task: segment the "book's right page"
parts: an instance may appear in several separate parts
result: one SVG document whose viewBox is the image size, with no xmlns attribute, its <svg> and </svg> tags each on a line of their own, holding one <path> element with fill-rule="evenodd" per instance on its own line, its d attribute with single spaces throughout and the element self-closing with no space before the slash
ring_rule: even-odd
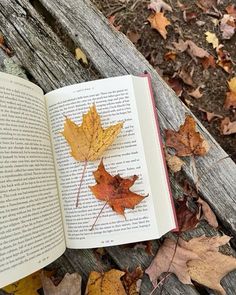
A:
<svg viewBox="0 0 236 295">
<path fill-rule="evenodd" d="M 142 120 L 146 117 L 140 117 L 139 111 L 140 103 L 136 102 L 134 85 L 132 76 L 122 76 L 77 84 L 61 88 L 51 92 L 46 95 L 49 119 L 54 148 L 54 153 L 61 193 L 61 201 L 64 218 L 64 227 L 68 248 L 90 248 L 128 243 L 158 238 L 164 231 L 172 230 L 175 226 L 173 215 L 169 209 L 171 202 L 166 190 L 156 190 L 151 187 L 149 169 L 146 158 L 149 151 L 144 151 L 144 141 L 157 136 L 156 130 L 153 126 L 153 112 L 146 122 Z M 91 229 L 105 202 L 97 200 L 92 194 L 89 186 L 96 184 L 92 172 L 97 169 L 100 160 L 89 162 L 86 169 L 79 198 L 79 205 L 76 209 L 76 201 L 78 188 L 83 170 L 84 163 L 76 161 L 70 154 L 70 148 L 65 139 L 61 134 L 66 116 L 77 124 L 81 124 L 82 117 L 94 103 L 101 117 L 102 125 L 105 128 L 118 122 L 124 122 L 123 129 L 113 144 L 103 155 L 103 162 L 108 172 L 113 175 L 120 174 L 121 177 L 130 177 L 137 174 L 139 178 L 131 188 L 133 192 L 149 196 L 133 209 L 125 209 L 126 218 L 116 213 L 107 205 L 102 212 L 92 230 Z M 155 146 L 151 147 L 153 152 L 160 154 L 153 157 L 154 172 L 159 174 L 155 176 L 161 179 L 158 183 L 158 187 L 167 185 L 163 177 L 158 175 L 164 173 L 162 157 L 160 151 L 159 143 L 151 141 Z M 158 197 L 161 203 L 162 214 L 167 220 L 164 229 L 158 229 L 158 220 L 160 210 L 156 211 Z M 144 139 L 141 124 L 146 124 L 149 133 Z M 152 104 L 147 87 L 145 100 L 149 100 L 148 105 Z M 147 80 L 146 77 L 139 77 L 140 81 Z M 158 196 L 152 193 L 158 191 Z"/>
</svg>

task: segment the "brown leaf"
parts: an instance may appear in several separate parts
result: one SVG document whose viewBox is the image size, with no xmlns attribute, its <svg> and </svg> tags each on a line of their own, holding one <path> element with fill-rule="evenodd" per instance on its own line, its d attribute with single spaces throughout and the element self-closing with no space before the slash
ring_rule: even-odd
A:
<svg viewBox="0 0 236 295">
<path fill-rule="evenodd" d="M 172 51 L 167 51 L 169 52 L 165 53 L 164 58 L 166 61 L 172 60 L 173 62 L 176 58 L 176 52 Z"/>
<path fill-rule="evenodd" d="M 190 22 L 192 20 L 197 18 L 198 14 L 196 12 L 190 11 L 192 12 L 184 10 L 183 13 L 183 18 L 185 22 Z"/>
<path fill-rule="evenodd" d="M 199 197 L 197 201 L 197 203 L 201 205 L 202 212 L 201 219 L 205 219 L 212 227 L 216 228 L 218 227 L 218 223 L 216 217 L 214 213 L 208 204 L 203 200 Z"/>
<path fill-rule="evenodd" d="M 135 44 L 137 43 L 141 36 L 139 33 L 132 31 L 128 30 L 126 34 L 130 41 Z"/>
<path fill-rule="evenodd" d="M 217 4 L 217 0 L 198 0 L 197 3 L 198 3 L 200 8 L 202 8 L 203 11 L 207 11 L 208 10 L 214 6 L 218 5 Z"/>
<path fill-rule="evenodd" d="M 194 90 L 192 92 L 188 92 L 189 95 L 195 98 L 201 98 L 203 94 L 201 92 L 200 94 L 199 88 L 200 90 L 200 86 L 198 87 Z"/>
<path fill-rule="evenodd" d="M 232 79 L 228 81 L 229 88 L 230 92 L 227 92 L 226 95 L 226 99 L 224 103 L 224 107 L 227 109 L 230 109 L 232 106 L 232 108 L 236 108 L 236 77 L 233 77 Z"/>
<path fill-rule="evenodd" d="M 214 57 L 211 55 L 207 56 L 209 57 L 203 57 L 205 58 L 201 59 L 201 63 L 202 63 L 204 69 L 209 69 L 207 68 L 211 67 L 215 68 L 216 65 Z"/>
<path fill-rule="evenodd" d="M 141 279 L 143 275 L 143 271 L 141 267 L 142 266 L 139 266 L 135 268 L 133 272 L 129 272 L 128 270 L 125 271 L 125 275 L 123 276 L 121 280 L 122 280 L 125 290 L 127 295 L 139 295 L 140 288 L 141 284 Z"/>
<path fill-rule="evenodd" d="M 167 164 L 170 170 L 175 173 L 181 170 L 182 166 L 185 164 L 184 161 L 183 161 L 178 157 L 174 155 L 171 155 L 166 152 L 165 151 L 165 155 L 167 163 Z"/>
<path fill-rule="evenodd" d="M 182 52 L 187 51 L 187 52 L 192 58 L 197 57 L 201 58 L 208 57 L 209 55 L 209 53 L 205 50 L 197 46 L 194 42 L 190 40 L 186 40 L 185 42 L 181 39 L 180 38 L 177 44 L 177 42 L 173 42 L 174 47 L 178 50 Z"/>
<path fill-rule="evenodd" d="M 97 170 L 93 174 L 97 183 L 96 185 L 89 187 L 97 199 L 107 202 L 107 203 L 115 212 L 119 214 L 124 215 L 125 208 L 129 208 L 134 209 L 134 207 L 142 201 L 146 196 L 142 196 L 134 193 L 129 190 L 130 188 L 139 177 L 135 175 L 131 178 L 123 178 L 118 175 L 113 176 L 106 172 L 102 159 Z"/>
<path fill-rule="evenodd" d="M 236 121 L 231 122 L 229 118 L 230 117 L 226 117 L 222 120 L 221 125 L 221 133 L 224 135 L 229 135 L 235 133 L 236 133 Z"/>
<path fill-rule="evenodd" d="M 220 22 L 220 29 L 222 33 L 222 39 L 229 39 L 234 35 L 236 28 L 236 19 L 232 16 L 228 14 L 224 14 L 224 15 Z"/>
<path fill-rule="evenodd" d="M 199 108 L 199 110 L 205 113 L 206 117 L 205 119 L 209 122 L 210 122 L 215 118 L 224 118 L 220 115 L 216 114 L 212 112 L 209 112 L 201 108 Z"/>
<path fill-rule="evenodd" d="M 183 67 L 182 67 L 178 74 L 178 75 L 182 80 L 184 83 L 190 86 L 193 86 L 193 81 L 190 73 Z"/>
<path fill-rule="evenodd" d="M 154 287 L 157 285 L 157 280 L 161 274 L 168 271 L 175 274 L 182 283 L 187 284 L 192 284 L 190 276 L 188 272 L 187 263 L 189 260 L 198 259 L 198 255 L 193 252 L 181 247 L 178 245 L 176 245 L 176 241 L 166 238 L 162 245 L 159 249 L 157 254 L 153 260 L 150 266 L 146 269 L 145 273 L 147 273 Z M 172 262 L 170 266 L 171 260 Z M 172 260 L 173 257 L 173 262 Z"/>
<path fill-rule="evenodd" d="M 219 46 L 216 50 L 218 57 L 217 64 L 221 67 L 228 73 L 230 74 L 232 71 L 232 62 L 230 54 L 225 50 L 223 50 L 223 45 L 219 45 Z"/>
<path fill-rule="evenodd" d="M 165 1 L 159 0 L 151 0 L 151 2 L 148 6 L 148 9 L 151 9 L 155 11 L 156 12 L 165 11 L 165 10 L 173 12 L 172 11 L 172 10 L 171 6 L 164 2 Z"/>
<path fill-rule="evenodd" d="M 42 273 L 41 278 L 43 286 L 44 294 L 47 295 L 80 295 L 81 293 L 81 285 L 82 281 L 81 277 L 78 273 L 74 273 L 72 274 L 66 273 L 64 277 L 60 283 L 59 283 L 56 287 L 51 280 L 43 274 Z"/>
<path fill-rule="evenodd" d="M 121 281 L 120 278 L 125 275 L 125 272 L 119 271 L 121 270 L 111 269 L 110 271 L 103 273 L 92 271 L 89 276 L 85 293 L 85 295 L 126 295 L 126 293 Z"/>
<path fill-rule="evenodd" d="M 193 229 L 194 228 L 198 225 L 199 221 L 198 215 L 199 211 L 199 210 L 198 206 L 195 210 L 193 209 L 190 210 L 190 209 L 188 205 L 188 198 L 186 197 L 182 198 L 184 199 L 177 200 L 177 205 L 176 214 L 178 222 L 179 228 L 179 232 L 182 232 Z"/>
<path fill-rule="evenodd" d="M 231 4 L 227 6 L 226 9 L 227 13 L 232 16 L 236 18 L 236 8 L 235 4 Z"/>
<path fill-rule="evenodd" d="M 203 156 L 208 152 L 209 148 L 209 146 L 206 140 L 202 137 L 200 133 L 195 130 L 196 128 L 196 124 L 194 120 L 191 116 L 188 115 L 185 120 L 184 124 L 180 126 L 180 127 L 179 131 L 167 130 L 166 131 L 166 145 L 175 149 L 176 151 L 176 155 L 179 156 L 189 156 L 194 155 Z"/>
<path fill-rule="evenodd" d="M 166 78 L 165 80 L 168 84 L 175 92 L 177 96 L 181 96 L 181 95 L 183 91 L 183 83 L 181 79 L 177 78 L 168 78 L 170 77 Z"/>
<path fill-rule="evenodd" d="M 170 21 L 163 15 L 165 14 L 161 12 L 157 12 L 157 13 L 150 15 L 147 20 L 150 22 L 152 28 L 156 29 L 161 35 L 165 40 L 167 36 L 167 33 L 166 26 L 170 25 Z"/>
<path fill-rule="evenodd" d="M 108 20 L 110 24 L 115 30 L 120 31 L 120 30 L 122 26 L 123 25 L 115 25 L 115 21 L 116 17 L 115 15 L 111 15 L 108 19 Z"/>
<path fill-rule="evenodd" d="M 191 239 L 189 242 L 185 242 L 184 240 L 180 239 L 180 246 L 186 249 L 195 253 L 199 256 L 199 259 L 194 259 L 187 262 L 188 269 L 191 279 L 207 287 L 217 291 L 222 295 L 226 294 L 220 283 L 221 279 L 232 270 L 236 269 L 236 259 L 231 256 L 224 255 L 218 251 L 219 246 L 226 244 L 231 238 L 225 235 L 223 236 L 207 237 L 203 236 L 196 238 Z"/>
</svg>

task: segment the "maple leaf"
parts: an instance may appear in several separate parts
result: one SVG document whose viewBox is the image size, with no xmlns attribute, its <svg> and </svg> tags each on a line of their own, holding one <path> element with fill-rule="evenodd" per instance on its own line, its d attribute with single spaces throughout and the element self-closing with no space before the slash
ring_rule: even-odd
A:
<svg viewBox="0 0 236 295">
<path fill-rule="evenodd" d="M 92 161 L 98 159 L 104 152 L 113 142 L 119 133 L 124 123 L 119 123 L 115 125 L 111 126 L 106 129 L 102 128 L 99 114 L 97 113 L 96 106 L 94 105 L 89 109 L 88 113 L 83 115 L 83 120 L 81 125 L 79 126 L 67 117 L 64 124 L 64 129 L 62 135 L 64 136 L 71 148 L 70 154 L 75 160 L 80 161 Z"/>
<path fill-rule="evenodd" d="M 89 187 L 97 199 L 104 201 L 116 212 L 119 214 L 124 215 L 125 208 L 129 208 L 134 209 L 135 205 L 139 204 L 146 196 L 142 196 L 132 192 L 129 189 L 139 177 L 135 175 L 131 178 L 123 178 L 118 175 L 113 176 L 106 172 L 102 159 L 97 170 L 93 174 L 97 183 L 96 185 Z"/>
<path fill-rule="evenodd" d="M 121 281 L 120 278 L 125 275 L 125 272 L 119 270 L 113 269 L 109 271 L 104 273 L 101 273 L 93 271 L 92 271 L 89 276 L 85 293 L 85 295 L 109 295 L 113 294 L 120 295 L 126 295 L 126 293 Z"/>
<path fill-rule="evenodd" d="M 224 103 L 224 107 L 227 109 L 230 109 L 232 106 L 232 108 L 236 108 L 236 77 L 233 77 L 232 79 L 228 81 L 229 88 L 230 92 L 227 92 L 226 95 L 226 99 Z"/>
<path fill-rule="evenodd" d="M 60 283 L 56 286 L 54 284 L 51 280 L 51 279 L 47 277 L 42 273 L 41 278 L 43 286 L 43 290 L 45 295 L 81 295 L 81 284 L 82 280 L 80 275 L 77 273 L 71 273 L 73 274 L 66 273 L 64 277 Z"/>
<path fill-rule="evenodd" d="M 150 15 L 147 20 L 150 22 L 152 28 L 156 29 L 161 35 L 165 40 L 167 36 L 167 33 L 166 26 L 170 25 L 170 21 L 163 15 L 165 14 L 161 12 L 157 12 L 157 13 Z"/>
<path fill-rule="evenodd" d="M 141 267 L 139 266 L 135 268 L 133 272 L 129 272 L 128 270 L 125 271 L 125 275 L 122 277 L 122 281 L 125 288 L 126 292 L 127 295 L 139 295 L 139 292 L 141 284 L 141 279 L 143 275 L 143 271 Z"/>
<path fill-rule="evenodd" d="M 184 124 L 180 126 L 180 128 L 178 132 L 171 130 L 166 130 L 166 145 L 175 149 L 176 151 L 176 155 L 179 156 L 187 156 L 196 155 L 201 156 L 205 155 L 208 151 L 209 150 L 209 146 L 206 140 L 202 137 L 200 133 L 195 130 L 196 126 L 195 120 L 189 115 L 188 115 L 185 120 Z"/>
<path fill-rule="evenodd" d="M 42 288 L 42 284 L 40 276 L 41 272 L 42 271 L 37 271 L 26 277 L 18 281 L 3 288 L 4 291 L 15 295 L 38 295 L 40 294 L 36 291 L 41 288 Z M 46 277 L 47 276 L 51 276 L 53 272 L 49 271 L 50 272 L 45 272 Z"/>
</svg>

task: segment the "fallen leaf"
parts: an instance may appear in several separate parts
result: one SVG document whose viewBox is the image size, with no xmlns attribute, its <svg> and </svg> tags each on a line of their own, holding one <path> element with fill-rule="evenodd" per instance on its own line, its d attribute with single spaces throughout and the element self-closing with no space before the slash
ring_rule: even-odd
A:
<svg viewBox="0 0 236 295">
<path fill-rule="evenodd" d="M 180 38 L 177 44 L 177 42 L 173 42 L 174 47 L 178 50 L 182 52 L 187 51 L 187 52 L 192 58 L 197 57 L 201 58 L 208 57 L 209 55 L 209 53 L 205 50 L 197 46 L 194 42 L 190 40 L 186 40 L 185 42 L 181 39 Z"/>
<path fill-rule="evenodd" d="M 176 246 L 176 242 L 170 239 L 165 239 L 163 245 L 160 247 L 156 256 L 146 271 L 149 276 L 152 283 L 156 287 L 157 281 L 161 274 L 168 271 L 175 274 L 182 283 L 187 284 L 192 284 L 192 280 L 197 282 L 200 284 L 217 291 L 221 294 L 226 294 L 225 291 L 220 284 L 221 279 L 228 273 L 236 268 L 236 258 L 222 254 L 223 253 L 218 252 L 219 247 L 227 243 L 230 239 L 230 237 L 224 235 L 224 236 L 207 237 L 203 236 L 194 238 L 187 242 L 180 237 Z"/>
<path fill-rule="evenodd" d="M 168 84 L 175 92 L 177 96 L 181 96 L 181 95 L 183 91 L 183 83 L 181 79 L 177 78 L 169 78 L 168 76 L 165 80 Z"/>
<path fill-rule="evenodd" d="M 104 273 L 101 273 L 93 271 L 92 271 L 89 276 L 86 288 L 85 295 L 127 295 L 121 281 L 121 277 L 125 275 L 125 272 L 119 270 L 113 269 L 109 271 Z"/>
<path fill-rule="evenodd" d="M 202 64 L 204 69 L 209 69 L 207 68 L 211 67 L 215 68 L 216 65 L 214 57 L 211 55 L 207 56 L 209 57 L 204 57 L 201 61 Z"/>
<path fill-rule="evenodd" d="M 82 280 L 81 276 L 77 273 L 73 273 L 73 274 L 66 273 L 64 277 L 60 283 L 56 286 L 54 284 L 51 280 L 51 279 L 46 276 L 43 273 L 41 276 L 44 294 L 47 295 L 81 295 L 81 286 Z"/>
<path fill-rule="evenodd" d="M 180 127 L 179 131 L 167 130 L 166 131 L 166 145 L 175 149 L 176 151 L 176 155 L 179 156 L 189 156 L 194 155 L 203 156 L 208 152 L 209 148 L 209 146 L 206 140 L 202 137 L 200 133 L 195 130 L 196 128 L 196 123 L 194 119 L 189 115 L 188 115 L 185 120 L 184 124 L 180 126 Z"/>
<path fill-rule="evenodd" d="M 196 238 L 194 238 L 187 242 L 180 238 L 180 246 L 185 248 L 187 250 L 192 251 L 198 255 L 199 259 L 194 259 L 187 262 L 189 274 L 192 280 L 197 282 L 218 292 L 223 295 L 226 293 L 220 283 L 221 279 L 232 270 L 236 269 L 236 259 L 232 256 L 228 256 L 218 252 L 219 247 L 227 243 L 231 238 L 225 235 L 223 236 L 207 237 L 203 236 Z"/>
<path fill-rule="evenodd" d="M 141 36 L 139 33 L 132 31 L 128 30 L 126 34 L 130 41 L 135 44 L 137 43 Z"/>
<path fill-rule="evenodd" d="M 232 62 L 230 54 L 225 50 L 223 50 L 223 46 L 221 43 L 217 49 L 216 49 L 218 57 L 217 64 L 221 67 L 228 73 L 230 74 L 232 71 Z"/>
<path fill-rule="evenodd" d="M 215 7 L 217 4 L 217 0 L 198 0 L 197 3 L 198 4 L 199 4 L 198 6 L 204 11 L 206 11 L 213 7 Z"/>
<path fill-rule="evenodd" d="M 164 58 L 166 61 L 172 60 L 173 62 L 176 58 L 176 52 L 172 51 L 167 51 L 169 52 L 165 53 Z"/>
<path fill-rule="evenodd" d="M 204 112 L 206 116 L 206 120 L 209 122 L 210 122 L 215 118 L 224 118 L 220 115 L 216 114 L 213 112 L 209 112 L 201 108 L 198 109 L 203 112 Z"/>
<path fill-rule="evenodd" d="M 227 109 L 230 109 L 232 106 L 232 108 L 236 108 L 236 77 L 233 78 L 229 81 L 228 82 L 230 92 L 227 92 L 226 95 L 226 99 L 224 103 L 224 107 Z"/>
<path fill-rule="evenodd" d="M 163 15 L 165 14 L 161 12 L 157 12 L 157 13 L 150 15 L 147 20 L 150 22 L 152 28 L 156 29 L 161 35 L 165 40 L 167 36 L 167 33 L 166 26 L 170 25 L 170 23 L 168 19 Z"/>
<path fill-rule="evenodd" d="M 197 203 L 201 205 L 202 213 L 200 216 L 202 220 L 203 219 L 206 220 L 212 227 L 216 228 L 218 227 L 218 223 L 215 215 L 210 206 L 203 200 L 199 197 L 197 201 Z"/>
<path fill-rule="evenodd" d="M 40 294 L 36 291 L 41 288 L 42 288 L 42 284 L 40 276 L 41 272 L 41 270 L 36 272 L 35 272 L 28 276 L 18 281 L 3 288 L 4 291 L 11 294 L 18 295 L 38 295 Z M 45 272 L 45 275 L 49 276 L 52 275 L 53 272 Z"/>
<path fill-rule="evenodd" d="M 9 56 L 12 56 L 13 53 L 11 49 L 10 49 L 5 45 L 5 41 L 4 37 L 0 32 L 0 49 L 1 47 L 3 51 L 4 50 Z"/>
<path fill-rule="evenodd" d="M 222 39 L 229 39 L 234 35 L 236 28 L 236 19 L 232 16 L 228 14 L 224 14 L 224 15 L 220 22 L 220 29 L 222 33 Z"/>
<path fill-rule="evenodd" d="M 129 190 L 130 188 L 139 177 L 135 175 L 131 178 L 123 178 L 118 175 L 113 176 L 106 172 L 102 159 L 97 170 L 93 174 L 97 184 L 89 187 L 97 199 L 107 202 L 107 203 L 115 212 L 119 214 L 124 215 L 125 208 L 129 208 L 133 209 L 138 204 L 147 196 L 142 196 L 134 193 Z"/>
<path fill-rule="evenodd" d="M 184 232 L 188 230 L 190 230 L 196 227 L 199 223 L 199 207 L 193 208 L 190 209 L 189 205 L 189 198 L 185 197 L 181 199 L 179 199 L 177 201 L 177 205 L 176 214 L 178 222 L 179 230 L 179 232 Z"/>
<path fill-rule="evenodd" d="M 179 78 L 181 78 L 184 83 L 190 86 L 193 86 L 193 81 L 190 73 L 189 73 L 183 66 L 178 73 Z"/>
<path fill-rule="evenodd" d="M 106 129 L 102 128 L 99 114 L 97 112 L 95 105 L 94 105 L 89 109 L 88 113 L 83 115 L 82 123 L 80 126 L 76 124 L 70 119 L 67 116 L 64 125 L 64 129 L 61 134 L 64 136 L 71 148 L 70 154 L 75 160 L 80 161 L 95 160 L 99 158 L 104 152 L 113 142 L 119 133 L 124 123 L 119 123 L 115 125 L 111 126 Z"/>
<path fill-rule="evenodd" d="M 196 12 L 192 12 L 184 10 L 183 13 L 183 18 L 185 22 L 190 22 L 191 20 L 196 19 L 198 15 L 197 14 Z"/>
<path fill-rule="evenodd" d="M 88 61 L 86 56 L 83 51 L 79 48 L 76 48 L 75 51 L 75 56 L 77 60 L 83 60 L 81 61 L 85 64 L 88 64 Z"/>
<path fill-rule="evenodd" d="M 236 121 L 232 122 L 230 121 L 229 117 L 226 117 L 222 120 L 221 125 L 221 133 L 224 135 L 228 135 L 236 133 Z"/>
<path fill-rule="evenodd" d="M 201 94 L 199 90 L 201 86 L 198 87 L 194 90 L 192 92 L 188 92 L 188 94 L 192 97 L 197 98 L 201 98 L 203 94 L 202 93 Z"/>
<path fill-rule="evenodd" d="M 214 34 L 216 33 L 212 33 L 208 31 L 205 33 L 206 37 L 206 41 L 211 44 L 212 44 L 213 48 L 217 48 L 219 45 L 219 41 L 216 35 Z"/>
<path fill-rule="evenodd" d="M 139 293 L 141 285 L 141 279 L 143 275 L 143 271 L 141 267 L 139 266 L 135 268 L 133 272 L 129 272 L 128 270 L 125 271 L 125 275 L 121 279 L 125 289 L 127 295 L 139 295 Z"/>
<path fill-rule="evenodd" d="M 158 251 L 150 266 L 146 269 L 145 273 L 147 273 L 154 287 L 156 287 L 157 283 L 157 279 L 159 278 L 161 274 L 168 271 L 175 274 L 182 283 L 187 284 L 192 284 L 190 276 L 188 272 L 187 262 L 194 259 L 198 259 L 198 255 L 193 252 L 181 247 L 175 244 L 178 242 L 171 240 L 173 239 L 166 238 L 161 246 Z M 171 260 L 173 262 L 170 264 Z"/>
<path fill-rule="evenodd" d="M 228 14 L 236 18 L 236 8 L 235 4 L 231 4 L 225 8 L 227 9 L 226 10 Z"/>
<path fill-rule="evenodd" d="M 116 31 L 120 31 L 120 30 L 122 26 L 123 25 L 115 25 L 115 20 L 116 16 L 115 15 L 111 15 L 108 19 L 108 20 L 110 24 Z"/>
<path fill-rule="evenodd" d="M 160 0 L 151 0 L 151 3 L 148 5 L 148 9 L 151 9 L 155 11 L 156 12 L 165 11 L 165 10 L 173 12 L 172 11 L 172 10 L 171 6 L 165 3 L 164 1 Z"/>
<path fill-rule="evenodd" d="M 175 155 L 171 155 L 166 152 L 165 151 L 165 155 L 167 163 L 167 164 L 170 170 L 175 173 L 180 171 L 182 168 L 182 167 L 185 163 L 180 158 Z"/>
</svg>

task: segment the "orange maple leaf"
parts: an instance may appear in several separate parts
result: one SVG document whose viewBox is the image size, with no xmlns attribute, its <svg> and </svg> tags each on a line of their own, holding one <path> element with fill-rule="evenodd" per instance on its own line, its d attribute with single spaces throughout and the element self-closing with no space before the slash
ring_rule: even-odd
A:
<svg viewBox="0 0 236 295">
<path fill-rule="evenodd" d="M 202 156 L 206 154 L 208 152 L 209 148 L 208 142 L 202 137 L 200 133 L 195 130 L 196 126 L 196 123 L 194 119 L 189 115 L 188 115 L 185 120 L 184 124 L 180 126 L 180 127 L 179 131 L 167 130 L 166 131 L 166 145 L 175 149 L 176 151 L 176 155 L 179 156 L 188 156 L 195 155 Z"/>
<path fill-rule="evenodd" d="M 167 34 L 166 26 L 167 26 L 171 24 L 169 20 L 163 15 L 165 14 L 161 12 L 157 12 L 157 13 L 150 15 L 147 20 L 150 22 L 152 28 L 156 29 L 161 35 L 165 40 L 167 36 Z"/>
<path fill-rule="evenodd" d="M 114 176 L 110 175 L 107 171 L 106 172 L 102 159 L 97 170 L 93 174 L 97 183 L 96 185 L 89 187 L 97 199 L 105 201 L 113 210 L 119 214 L 124 215 L 125 208 L 129 208 L 134 209 L 135 205 L 139 204 L 146 196 L 142 196 L 132 192 L 129 189 L 139 177 L 135 175 L 131 178 L 122 178 L 119 174 Z"/>
</svg>

